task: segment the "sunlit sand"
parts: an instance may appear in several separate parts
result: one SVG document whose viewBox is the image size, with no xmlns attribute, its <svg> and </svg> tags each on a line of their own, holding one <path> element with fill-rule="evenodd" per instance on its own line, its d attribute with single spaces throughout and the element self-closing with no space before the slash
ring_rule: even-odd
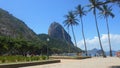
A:
<svg viewBox="0 0 120 68">
<path fill-rule="evenodd" d="M 120 68 L 120 58 L 116 57 L 109 57 L 105 58 L 99 57 L 95 57 L 93 58 L 79 60 L 71 59 L 61 59 L 61 63 L 56 63 L 52 64 L 40 65 L 34 66 L 22 67 L 25 68 L 115 68 L 111 66 L 118 66 L 118 68 Z"/>
</svg>

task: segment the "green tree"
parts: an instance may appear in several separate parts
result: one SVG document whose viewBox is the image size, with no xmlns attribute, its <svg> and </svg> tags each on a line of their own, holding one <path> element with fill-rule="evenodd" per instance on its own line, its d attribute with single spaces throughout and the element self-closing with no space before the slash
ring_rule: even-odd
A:
<svg viewBox="0 0 120 68">
<path fill-rule="evenodd" d="M 99 43 L 102 51 L 103 57 L 107 57 L 106 56 L 103 49 L 102 44 L 100 37 L 100 32 L 99 31 L 97 19 L 96 14 L 96 9 L 100 9 L 101 10 L 100 6 L 97 4 L 102 3 L 98 0 L 89 0 L 90 4 L 90 5 L 87 6 L 91 8 L 90 9 L 89 11 L 93 10 L 93 13 L 95 20 L 96 27 L 99 40 Z"/>
<path fill-rule="evenodd" d="M 111 11 L 112 11 L 111 7 L 108 7 L 108 5 L 103 5 L 102 9 L 100 13 L 103 17 L 104 15 L 105 21 L 106 19 L 106 23 L 108 34 L 108 38 L 110 51 L 110 56 L 112 56 L 112 52 L 110 39 L 110 34 L 108 21 L 108 17 L 111 16 L 113 19 L 114 15 Z"/>
<path fill-rule="evenodd" d="M 68 15 L 65 15 L 66 20 L 64 21 L 65 27 L 67 24 L 68 27 L 71 26 L 72 31 L 74 39 L 75 45 L 77 48 L 77 44 L 74 32 L 73 27 L 74 25 L 78 25 L 77 19 L 76 19 L 74 14 L 71 10 L 69 13 L 68 11 Z"/>
<path fill-rule="evenodd" d="M 84 28 L 82 18 L 85 14 L 87 12 L 83 9 L 85 8 L 80 5 L 79 4 L 76 8 L 75 14 L 79 16 L 80 18 L 81 24 L 82 34 L 84 41 L 85 50 L 86 56 L 88 56 L 87 52 L 86 39 L 85 41 Z"/>
</svg>

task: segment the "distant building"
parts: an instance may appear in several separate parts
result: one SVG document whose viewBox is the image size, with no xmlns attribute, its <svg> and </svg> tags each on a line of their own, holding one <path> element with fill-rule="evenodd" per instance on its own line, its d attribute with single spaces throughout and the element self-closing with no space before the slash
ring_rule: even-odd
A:
<svg viewBox="0 0 120 68">
<path fill-rule="evenodd" d="M 120 51 L 118 51 L 117 53 L 116 51 L 116 56 L 119 57 L 120 57 Z"/>
</svg>

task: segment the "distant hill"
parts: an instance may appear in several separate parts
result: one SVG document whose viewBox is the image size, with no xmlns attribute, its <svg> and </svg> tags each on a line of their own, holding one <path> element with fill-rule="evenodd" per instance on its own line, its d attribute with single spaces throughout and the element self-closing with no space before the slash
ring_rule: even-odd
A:
<svg viewBox="0 0 120 68">
<path fill-rule="evenodd" d="M 102 51 L 98 49 L 95 48 L 91 50 L 88 50 L 88 54 L 92 56 L 98 55 L 102 54 Z M 110 52 L 109 51 L 105 51 L 106 56 L 109 56 L 110 54 Z M 114 55 L 115 57 L 115 54 L 117 51 L 112 50 L 113 57 Z"/>
<path fill-rule="evenodd" d="M 96 54 L 99 50 L 95 48 L 91 50 L 88 50 L 88 55 L 95 56 Z"/>
</svg>

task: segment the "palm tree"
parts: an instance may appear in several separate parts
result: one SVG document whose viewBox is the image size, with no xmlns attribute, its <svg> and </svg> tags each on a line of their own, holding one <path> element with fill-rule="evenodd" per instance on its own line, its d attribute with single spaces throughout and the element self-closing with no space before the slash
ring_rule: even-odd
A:
<svg viewBox="0 0 120 68">
<path fill-rule="evenodd" d="M 95 20 L 96 27 L 98 35 L 99 41 L 100 46 L 102 51 L 103 57 L 107 57 L 106 56 L 103 49 L 102 44 L 100 37 L 99 28 L 98 29 L 98 24 L 96 16 L 96 9 L 101 9 L 99 5 L 97 4 L 102 3 L 98 1 L 100 0 L 89 0 L 89 1 L 91 4 L 87 6 L 91 8 L 90 9 L 89 11 L 93 10 L 93 12 Z"/>
<path fill-rule="evenodd" d="M 110 3 L 115 3 L 119 5 L 120 7 L 120 0 L 107 0 L 104 2 L 102 2 L 96 5 L 104 5 Z"/>
<path fill-rule="evenodd" d="M 84 11 L 84 7 L 81 7 L 81 5 L 78 5 L 76 8 L 75 14 L 79 15 L 81 23 L 82 34 L 84 41 L 85 50 L 86 56 L 88 56 L 87 51 L 86 40 L 85 41 L 84 29 L 82 18 L 85 14 L 86 11 Z"/>
<path fill-rule="evenodd" d="M 67 24 L 67 27 L 71 26 L 72 31 L 74 39 L 75 45 L 76 47 L 77 45 L 77 44 L 74 32 L 73 27 L 73 25 L 78 25 L 77 20 L 75 17 L 75 16 L 71 10 L 69 13 L 68 11 L 68 15 L 65 15 L 66 20 L 64 21 L 65 27 Z"/>
<path fill-rule="evenodd" d="M 112 11 L 111 7 L 106 6 L 108 5 L 103 5 L 102 10 L 100 13 L 102 15 L 103 15 L 106 20 L 106 22 L 108 33 L 108 38 L 110 50 L 110 56 L 112 56 L 112 52 L 110 39 L 110 34 L 109 29 L 108 18 L 110 15 L 113 19 L 114 15 L 111 11 Z"/>
</svg>

